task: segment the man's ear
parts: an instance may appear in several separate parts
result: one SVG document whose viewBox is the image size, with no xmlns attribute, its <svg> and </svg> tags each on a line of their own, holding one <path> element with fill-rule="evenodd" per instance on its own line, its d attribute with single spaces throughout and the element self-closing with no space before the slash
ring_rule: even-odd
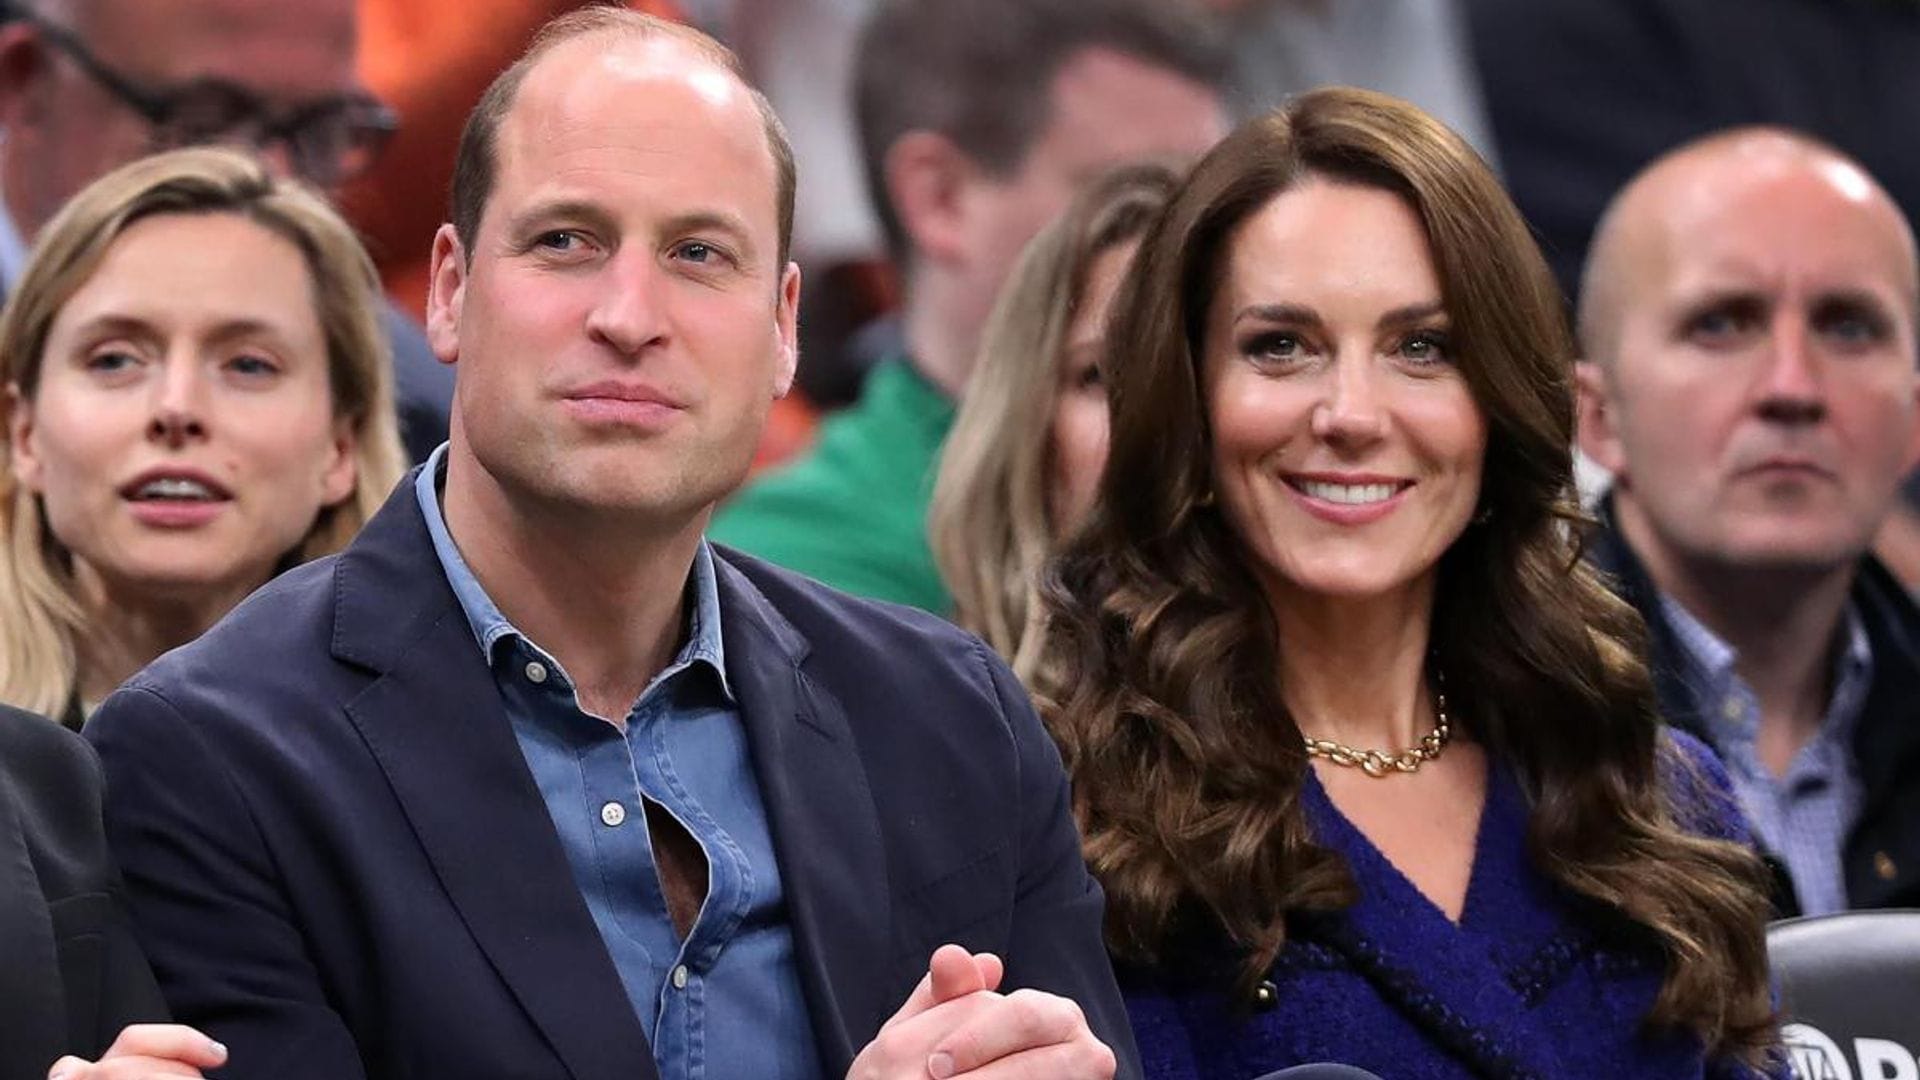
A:
<svg viewBox="0 0 1920 1080">
<path fill-rule="evenodd" d="M 1582 360 L 1575 363 L 1575 376 L 1577 392 L 1577 445 L 1586 456 L 1618 477 L 1624 476 L 1627 470 L 1624 451 L 1617 427 L 1613 396 L 1607 374 L 1597 362 Z"/>
<path fill-rule="evenodd" d="M 886 192 L 893 210 L 917 258 L 936 263 L 961 259 L 967 249 L 966 188 L 978 171 L 971 159 L 946 135 L 918 129 L 902 135 L 887 149 L 882 166 Z"/>
<path fill-rule="evenodd" d="M 801 272 L 797 263 L 789 261 L 782 275 L 776 309 L 776 329 L 779 340 L 779 366 L 775 376 L 774 398 L 784 398 L 791 389 L 796 375 L 798 358 L 797 317 L 801 286 Z"/>
<path fill-rule="evenodd" d="M 430 258 L 429 283 L 426 317 L 426 337 L 436 358 L 442 363 L 451 364 L 457 362 L 459 350 L 459 329 L 468 267 L 465 249 L 453 225 L 444 223 L 435 234 Z"/>
</svg>

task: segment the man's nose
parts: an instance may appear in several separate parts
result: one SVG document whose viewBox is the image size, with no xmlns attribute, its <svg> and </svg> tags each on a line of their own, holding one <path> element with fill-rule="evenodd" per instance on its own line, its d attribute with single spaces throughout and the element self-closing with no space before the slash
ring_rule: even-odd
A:
<svg viewBox="0 0 1920 1080">
<path fill-rule="evenodd" d="M 661 302 L 666 283 L 648 252 L 621 253 L 614 257 L 604 278 L 604 291 L 588 315 L 587 330 L 591 337 L 625 356 L 635 356 L 665 337 L 665 321 Z"/>
<path fill-rule="evenodd" d="M 1823 361 L 1811 340 L 1811 329 L 1803 318 L 1793 315 L 1784 315 L 1775 321 L 1763 361 L 1758 407 L 1761 416 L 1779 423 L 1800 424 L 1816 423 L 1824 418 L 1827 409 Z"/>
</svg>

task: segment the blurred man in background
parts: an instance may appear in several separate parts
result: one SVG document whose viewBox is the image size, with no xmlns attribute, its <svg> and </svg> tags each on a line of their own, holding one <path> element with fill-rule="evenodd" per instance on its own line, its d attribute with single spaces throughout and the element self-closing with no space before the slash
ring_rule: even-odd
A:
<svg viewBox="0 0 1920 1080">
<path fill-rule="evenodd" d="M 157 149 L 202 143 L 236 144 L 257 150 L 274 169 L 330 192 L 369 166 L 398 122 L 392 112 L 364 91 L 356 78 L 356 0 L 15 0 L 0 7 L 0 129 L 0 289 L 19 275 L 34 235 L 78 189 L 111 169 Z M 389 307 L 386 320 L 391 340 L 403 438 L 419 460 L 446 437 L 452 374 L 434 361 L 416 321 Z"/>
<path fill-rule="evenodd" d="M 1748 815 L 1780 875 L 1775 903 L 1783 914 L 1920 905 L 1920 609 L 1868 550 L 1920 448 L 1920 375 L 1916 374 L 1915 309 L 1920 293 L 1912 231 L 1887 192 L 1856 162 L 1806 137 L 1772 129 L 1740 129 L 1691 143 L 1660 159 L 1627 185 L 1604 216 L 1587 264 L 1580 302 L 1581 446 L 1616 477 L 1592 554 L 1649 624 L 1656 691 L 1665 719 L 1708 740 L 1726 761 Z"/>
<path fill-rule="evenodd" d="M 1206 18 L 1171 0 L 987 0 L 963 5 L 934 0 L 892 0 L 876 5 L 857 50 L 856 103 L 869 190 L 904 282 L 901 337 L 868 377 L 857 404 L 823 424 L 812 450 L 752 484 L 713 520 L 712 537 L 852 592 L 945 612 L 951 607 L 926 540 L 925 522 L 936 459 L 975 361 L 979 330 L 1009 269 L 1026 242 L 1060 211 L 1080 187 L 1114 164 L 1141 159 L 1191 160 L 1224 134 L 1227 123 L 1221 92 L 1226 57 Z"/>
</svg>

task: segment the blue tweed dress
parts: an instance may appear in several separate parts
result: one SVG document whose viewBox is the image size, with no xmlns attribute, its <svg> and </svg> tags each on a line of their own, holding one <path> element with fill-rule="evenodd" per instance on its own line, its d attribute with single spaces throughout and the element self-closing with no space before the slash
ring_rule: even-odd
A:
<svg viewBox="0 0 1920 1080">
<path fill-rule="evenodd" d="M 1359 890 L 1358 902 L 1341 912 L 1292 920 L 1289 942 L 1254 1001 L 1234 997 L 1229 990 L 1231 962 L 1222 951 L 1197 946 L 1167 960 L 1157 972 L 1122 969 L 1122 985 L 1149 1080 L 1247 1080 L 1274 1069 L 1314 1061 L 1343 1062 L 1368 1069 L 1389 1080 L 1695 1080 L 1790 1076 L 1784 1064 L 1764 1072 L 1707 1057 L 1699 1040 L 1685 1032 L 1648 1030 L 1643 1022 L 1661 982 L 1661 960 L 1649 937 L 1565 891 L 1536 870 L 1526 848 L 1527 806 L 1522 791 L 1507 769 L 1492 766 L 1464 910 L 1457 925 L 1423 895 L 1336 808 L 1311 778 L 1302 801 L 1317 839 L 1346 858 Z M 1675 733 L 1667 767 L 1671 790 L 1691 793 L 1682 818 L 1702 833 L 1735 839 L 1747 835 L 1723 767 L 1697 739 Z"/>
</svg>

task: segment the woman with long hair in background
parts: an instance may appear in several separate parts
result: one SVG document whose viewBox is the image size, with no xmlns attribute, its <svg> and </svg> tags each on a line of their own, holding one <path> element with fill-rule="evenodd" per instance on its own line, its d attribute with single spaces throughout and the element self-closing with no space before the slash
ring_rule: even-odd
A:
<svg viewBox="0 0 1920 1080">
<path fill-rule="evenodd" d="M 344 547 L 403 471 L 377 277 L 353 231 L 321 197 L 235 150 L 195 149 L 156 155 L 114 171 L 80 192 L 44 230 L 0 320 L 0 367 L 9 437 L 0 455 L 0 701 L 50 715 L 77 728 L 93 704 L 163 651 L 191 640 L 281 569 Z"/>
<path fill-rule="evenodd" d="M 936 563 L 955 601 L 954 621 L 985 638 L 1024 679 L 1032 676 L 1040 652 L 1038 574 L 1057 544 L 1083 519 L 1092 502 L 1106 453 L 1107 405 L 1104 380 L 1106 329 L 1113 298 L 1151 217 L 1164 205 L 1178 178 L 1161 165 L 1141 164 L 1117 168 L 1089 186 L 1066 211 L 1030 242 L 1003 287 L 984 330 L 980 355 L 942 455 L 930 510 L 929 535 Z"/>
</svg>

